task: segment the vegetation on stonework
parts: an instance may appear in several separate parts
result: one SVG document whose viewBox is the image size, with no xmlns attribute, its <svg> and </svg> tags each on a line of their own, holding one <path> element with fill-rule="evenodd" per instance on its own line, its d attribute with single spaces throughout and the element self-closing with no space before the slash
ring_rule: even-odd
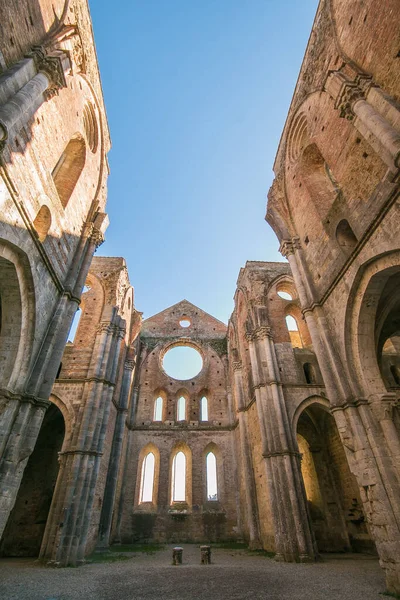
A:
<svg viewBox="0 0 400 600">
<path fill-rule="evenodd" d="M 166 547 L 160 544 L 139 544 L 127 544 L 115 545 L 104 551 L 93 553 L 87 560 L 88 563 L 102 563 L 115 562 L 133 559 L 136 553 L 145 553 L 149 555 L 152 555 Z"/>
<path fill-rule="evenodd" d="M 381 592 L 380 595 L 396 599 L 396 600 L 400 600 L 400 595 L 395 593 L 387 592 Z"/>
<path fill-rule="evenodd" d="M 269 551 L 262 549 L 255 549 L 253 550 L 249 550 L 249 553 L 253 555 L 264 556 L 268 558 L 274 558 L 276 554 L 277 553 Z"/>
<path fill-rule="evenodd" d="M 212 548 L 216 548 L 232 550 L 243 550 L 241 549 L 247 550 L 248 547 L 247 544 L 243 542 L 228 541 L 226 542 L 211 543 Z"/>
<path fill-rule="evenodd" d="M 133 559 L 133 554 L 128 555 L 120 553 L 115 553 L 108 551 L 100 552 L 92 554 L 87 560 L 86 562 L 90 564 L 95 563 L 112 563 L 127 560 Z"/>
<path fill-rule="evenodd" d="M 151 543 L 146 544 L 140 543 L 130 544 L 115 545 L 111 546 L 109 550 L 112 552 L 130 552 L 134 553 L 138 552 L 149 553 L 153 553 L 165 549 L 165 545 L 161 544 Z"/>
</svg>

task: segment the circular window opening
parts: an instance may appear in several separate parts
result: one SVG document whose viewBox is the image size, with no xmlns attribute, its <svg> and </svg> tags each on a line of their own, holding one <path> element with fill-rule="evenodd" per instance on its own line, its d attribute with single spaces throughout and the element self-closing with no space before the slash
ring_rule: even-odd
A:
<svg viewBox="0 0 400 600">
<path fill-rule="evenodd" d="M 181 327 L 186 328 L 190 326 L 191 322 L 190 320 L 185 317 L 180 320 L 179 323 Z"/>
<path fill-rule="evenodd" d="M 277 293 L 279 297 L 280 297 L 285 300 L 293 300 L 293 298 L 291 294 L 285 291 L 278 291 Z"/>
<path fill-rule="evenodd" d="M 175 379 L 182 380 L 192 379 L 199 374 L 203 366 L 203 361 L 199 352 L 192 347 L 183 345 L 184 346 L 176 346 L 167 351 L 163 358 L 162 364 L 165 371 L 169 376 Z"/>
</svg>

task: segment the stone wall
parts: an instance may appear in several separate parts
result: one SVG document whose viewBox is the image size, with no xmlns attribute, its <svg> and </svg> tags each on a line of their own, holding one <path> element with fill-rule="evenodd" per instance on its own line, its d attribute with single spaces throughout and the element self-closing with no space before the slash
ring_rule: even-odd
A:
<svg viewBox="0 0 400 600">
<path fill-rule="evenodd" d="M 0 536 L 14 504 L 23 473 L 36 442 L 73 318 L 77 308 L 93 254 L 101 242 L 108 223 L 105 209 L 108 168 L 106 156 L 110 143 L 87 3 L 79 0 L 70 3 L 41 1 L 16 3 L 5 0 L 0 7 L 0 288 L 3 312 L 0 340 L 1 369 L 0 376 Z"/>
<path fill-rule="evenodd" d="M 399 593 L 400 533 L 399 529 L 400 453 L 398 384 L 388 373 L 397 363 L 396 351 L 389 357 L 383 353 L 383 347 L 397 332 L 400 306 L 397 292 L 400 268 L 398 244 L 399 234 L 398 220 L 400 131 L 398 56 L 399 26 L 395 0 L 379 4 L 370 1 L 363 3 L 332 0 L 320 3 L 274 164 L 275 180 L 270 191 L 266 217 L 280 240 L 282 254 L 288 258 L 330 404 L 351 471 L 356 478 L 365 516 L 386 573 L 388 590 Z"/>
<path fill-rule="evenodd" d="M 238 538 L 237 513 L 237 479 L 232 415 L 227 371 L 226 326 L 189 302 L 183 301 L 142 322 L 140 337 L 140 365 L 136 380 L 137 394 L 129 416 L 123 476 L 123 490 L 119 502 L 121 514 L 117 538 L 126 542 L 149 540 L 161 542 L 214 541 L 234 539 Z M 199 374 L 188 380 L 179 380 L 167 375 L 162 366 L 163 356 L 168 349 L 181 345 L 193 347 L 201 353 L 203 365 Z M 172 499 L 171 480 L 172 459 L 180 449 L 186 454 L 187 465 L 185 501 L 176 502 Z M 157 456 L 155 482 L 151 502 L 142 502 L 140 492 L 143 459 L 150 450 Z M 206 456 L 210 450 L 215 454 L 217 463 L 218 500 L 208 500 L 206 490 Z M 158 396 L 163 398 L 163 410 L 161 421 L 154 420 L 154 404 Z M 184 420 L 178 420 L 177 401 L 182 395 L 186 401 L 186 414 Z M 200 405 L 202 396 L 208 398 L 208 420 L 201 420 Z M 179 324 L 184 318 L 190 325 L 184 328 Z"/>
</svg>

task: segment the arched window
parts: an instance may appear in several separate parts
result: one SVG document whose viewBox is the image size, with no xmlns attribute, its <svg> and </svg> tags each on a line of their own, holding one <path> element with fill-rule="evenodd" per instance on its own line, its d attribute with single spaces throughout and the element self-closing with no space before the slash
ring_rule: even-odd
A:
<svg viewBox="0 0 400 600">
<path fill-rule="evenodd" d="M 177 406 L 177 421 L 182 421 L 186 420 L 186 399 L 182 396 L 178 399 Z"/>
<path fill-rule="evenodd" d="M 303 344 L 302 340 L 296 319 L 290 314 L 286 316 L 286 323 L 292 345 L 295 348 L 302 348 Z"/>
<path fill-rule="evenodd" d="M 201 399 L 200 414 L 200 420 L 203 421 L 208 421 L 208 401 L 207 397 L 203 396 Z"/>
<path fill-rule="evenodd" d="M 155 401 L 154 406 L 154 411 L 153 420 L 156 421 L 162 421 L 163 405 L 163 399 L 160 395 Z"/>
<path fill-rule="evenodd" d="M 173 460 L 172 467 L 172 502 L 186 502 L 186 458 L 185 454 L 181 450 L 175 456 Z"/>
<path fill-rule="evenodd" d="M 46 205 L 42 205 L 35 218 L 33 222 L 33 225 L 38 235 L 38 239 L 43 242 L 47 236 L 49 230 L 51 225 L 51 214 L 49 209 Z"/>
<path fill-rule="evenodd" d="M 337 242 L 342 249 L 347 252 L 350 253 L 356 245 L 357 245 L 358 241 L 352 229 L 347 220 L 343 219 L 338 223 L 336 230 L 336 238 Z"/>
<path fill-rule="evenodd" d="M 209 452 L 206 457 L 206 470 L 207 492 L 207 501 L 218 501 L 217 473 L 216 457 L 213 452 Z"/>
<path fill-rule="evenodd" d="M 85 165 L 86 157 L 86 145 L 82 136 L 77 133 L 70 140 L 52 172 L 52 176 L 62 205 L 65 209 L 72 194 Z"/>
<path fill-rule="evenodd" d="M 314 384 L 316 383 L 316 379 L 315 372 L 313 365 L 310 363 L 304 363 L 303 365 L 303 369 L 307 385 L 308 384 Z"/>
<path fill-rule="evenodd" d="M 152 502 L 153 498 L 154 477 L 155 469 L 155 458 L 154 454 L 150 451 L 144 458 L 142 465 L 141 485 L 140 492 L 140 502 Z"/>
</svg>

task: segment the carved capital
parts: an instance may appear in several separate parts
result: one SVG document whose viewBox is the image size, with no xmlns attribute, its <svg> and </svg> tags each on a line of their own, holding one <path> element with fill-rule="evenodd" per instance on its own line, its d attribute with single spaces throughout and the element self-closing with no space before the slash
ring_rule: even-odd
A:
<svg viewBox="0 0 400 600">
<path fill-rule="evenodd" d="M 334 101 L 334 106 L 339 112 L 341 118 L 352 120 L 355 116 L 353 108 L 355 103 L 359 100 L 365 98 L 365 94 L 372 84 L 372 80 L 370 76 L 359 74 L 354 81 L 350 81 L 342 72 L 332 70 L 329 74 L 325 83 L 325 89 Z"/>
<path fill-rule="evenodd" d="M 233 362 L 232 365 L 234 371 L 237 371 L 242 369 L 242 361 L 238 360 Z"/>
<path fill-rule="evenodd" d="M 112 330 L 112 328 L 109 322 L 100 322 L 97 327 L 96 332 L 99 333 L 110 333 Z"/>
<path fill-rule="evenodd" d="M 271 328 L 268 326 L 259 326 L 253 333 L 255 339 L 264 339 L 270 336 L 271 334 Z"/>
<path fill-rule="evenodd" d="M 136 364 L 136 361 L 133 359 L 127 359 L 126 361 L 125 359 L 124 368 L 126 370 L 133 371 L 134 368 Z"/>
<path fill-rule="evenodd" d="M 43 46 L 34 46 L 29 56 L 31 56 L 34 60 L 38 71 L 46 74 L 50 81 L 50 83 L 44 95 L 47 100 L 58 94 L 60 89 L 67 87 L 64 70 L 64 65 L 66 60 L 69 60 L 67 56 L 63 51 L 59 50 L 48 56 Z"/>
<path fill-rule="evenodd" d="M 286 259 L 289 255 L 294 254 L 294 247 L 292 241 L 293 240 L 283 240 L 280 246 L 279 251 Z"/>
<path fill-rule="evenodd" d="M 92 229 L 89 238 L 90 236 L 90 241 L 95 244 L 96 250 L 104 241 L 104 236 L 102 232 L 97 228 L 93 226 L 92 225 Z"/>
</svg>

